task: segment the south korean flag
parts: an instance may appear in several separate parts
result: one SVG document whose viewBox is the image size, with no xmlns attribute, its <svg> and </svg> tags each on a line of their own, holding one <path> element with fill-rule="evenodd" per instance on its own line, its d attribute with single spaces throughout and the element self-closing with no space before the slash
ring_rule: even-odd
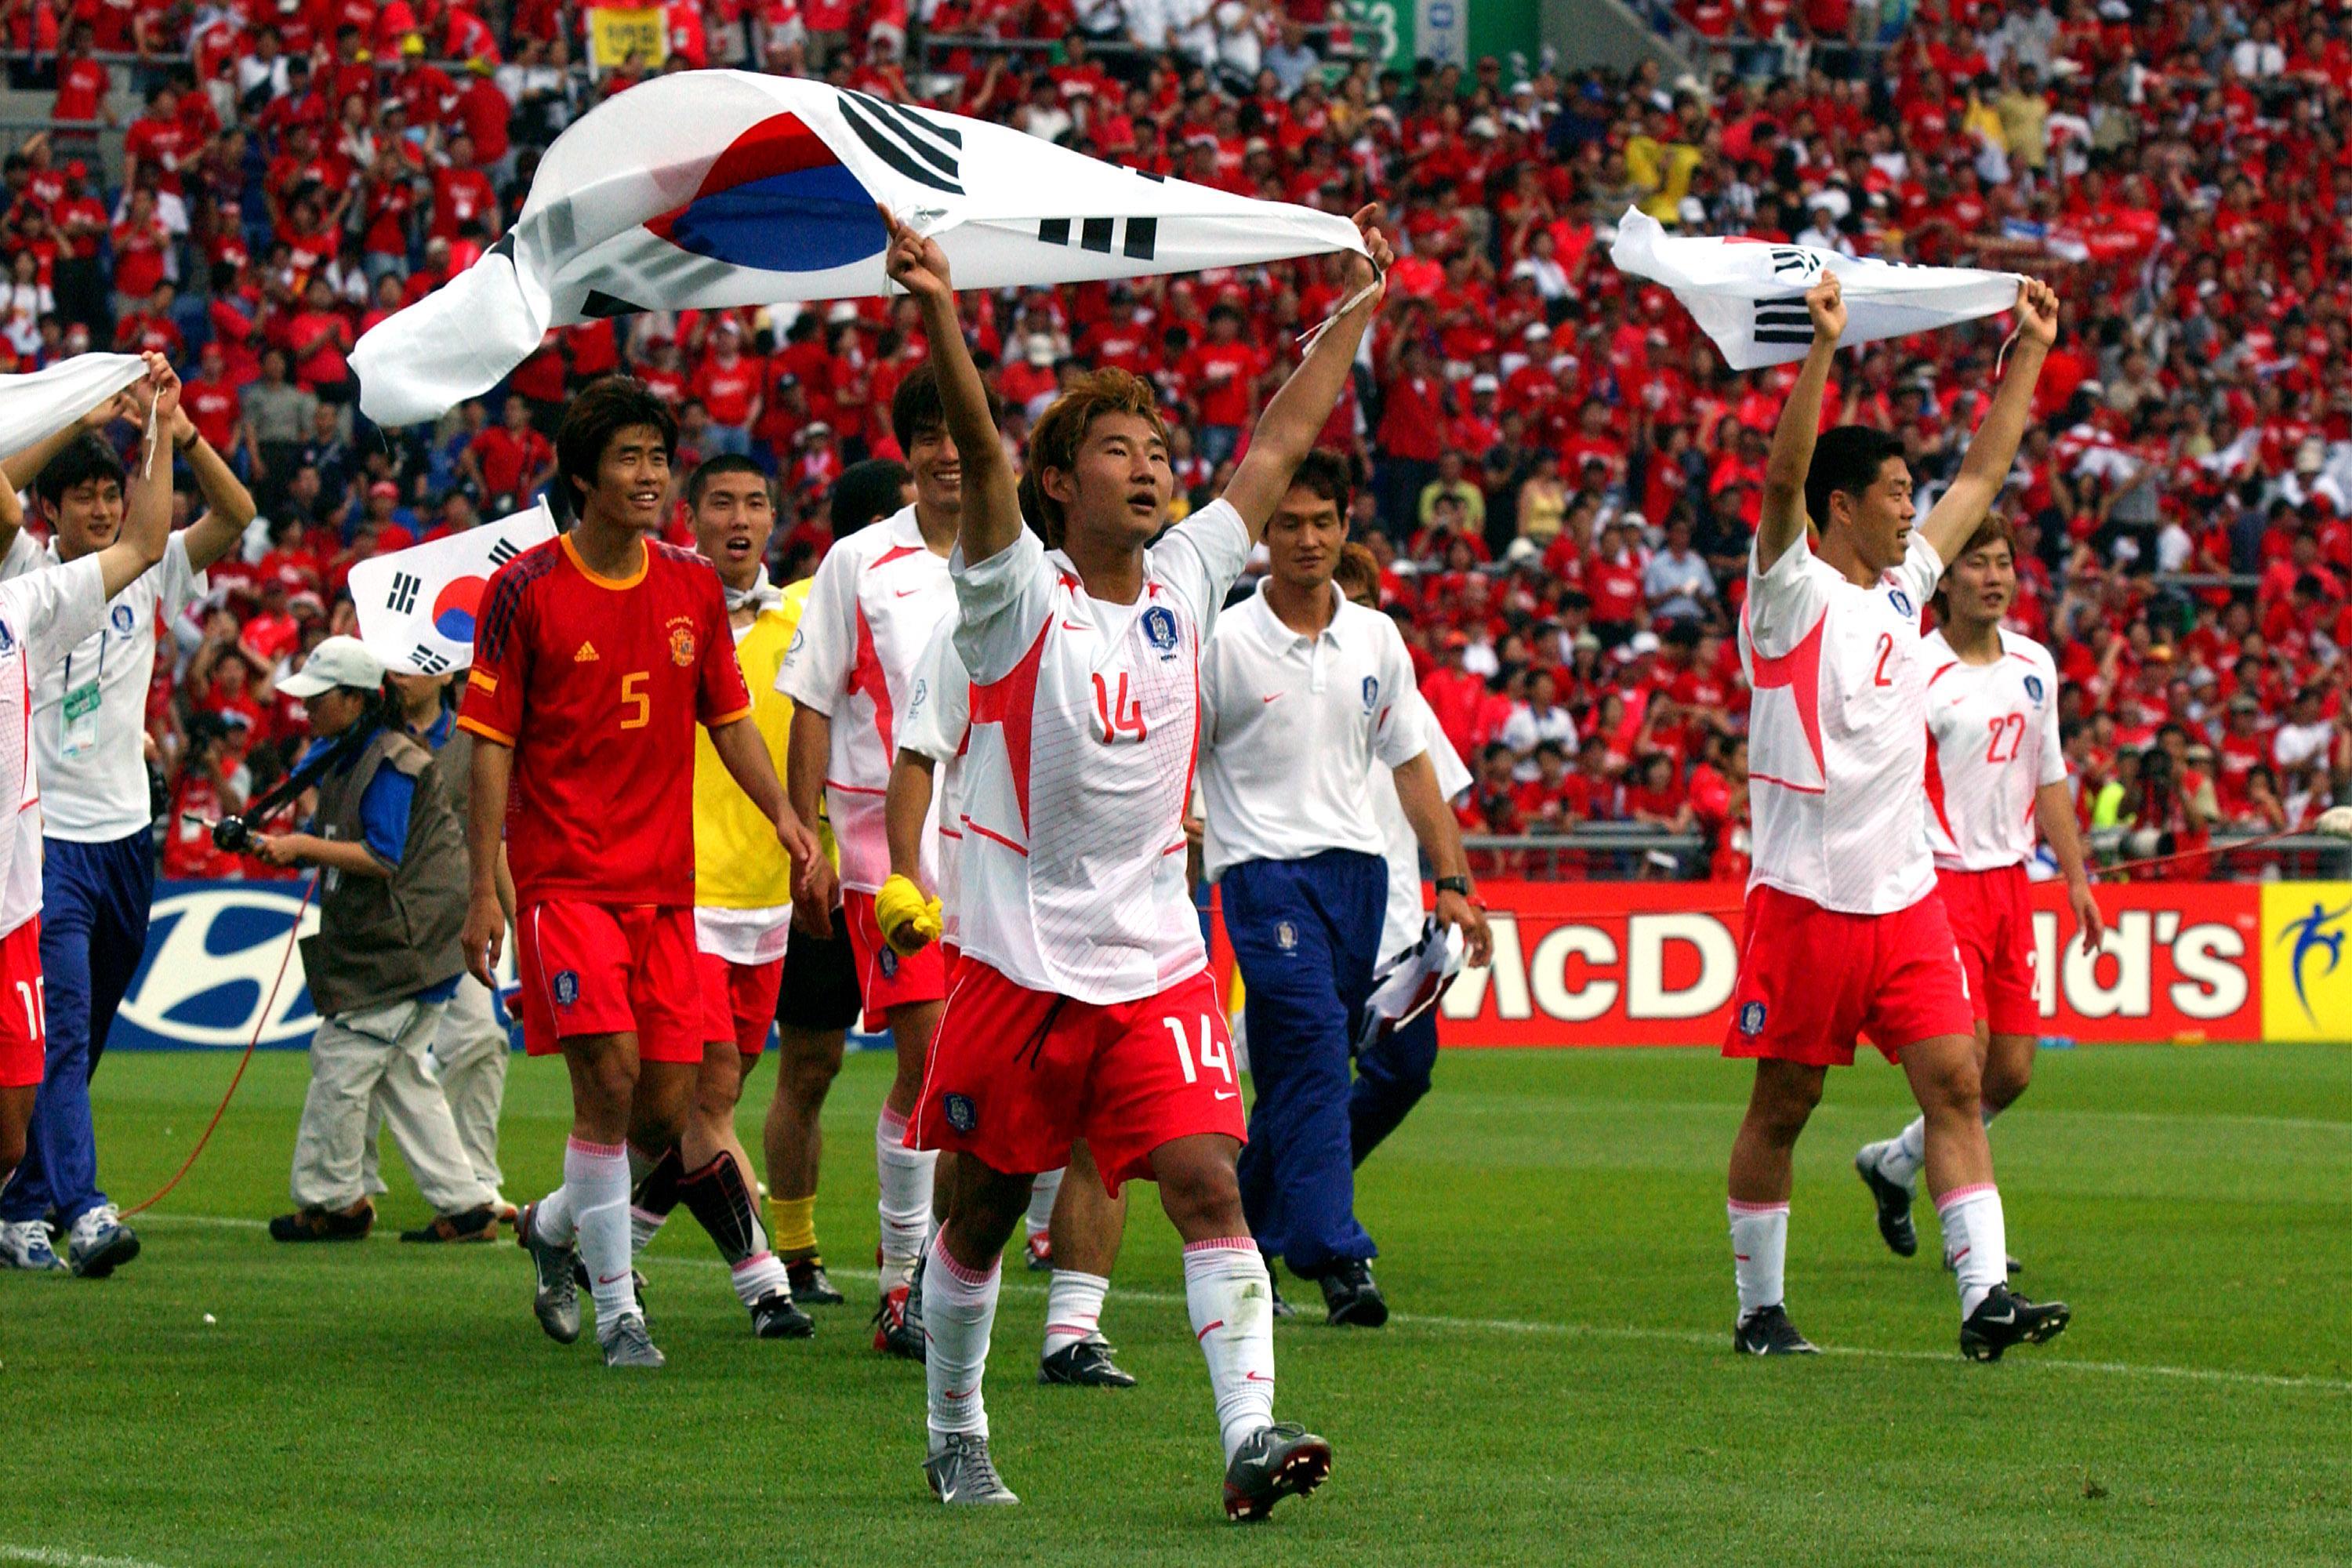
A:
<svg viewBox="0 0 2352 1568">
<path fill-rule="evenodd" d="M 2020 275 L 1971 268 L 1909 266 L 1809 247 L 1744 237 L 1671 237 L 1654 218 L 1631 208 L 1620 221 L 1610 256 L 1621 270 L 1665 284 L 1724 354 L 1731 369 L 1742 371 L 1801 360 L 1814 338 L 1803 297 L 1825 270 L 1838 274 L 1848 318 L 1841 347 L 1912 335 L 2006 311 L 2015 304 L 2022 279 Z"/>
<path fill-rule="evenodd" d="M 553 520 L 544 502 L 497 522 L 357 563 L 349 575 L 362 641 L 395 673 L 431 675 L 469 668 L 480 604 L 491 575 L 517 554 L 556 535 Z"/>
</svg>

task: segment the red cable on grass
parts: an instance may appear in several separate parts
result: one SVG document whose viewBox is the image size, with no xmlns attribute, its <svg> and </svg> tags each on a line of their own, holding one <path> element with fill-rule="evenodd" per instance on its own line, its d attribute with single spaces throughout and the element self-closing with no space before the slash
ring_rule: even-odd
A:
<svg viewBox="0 0 2352 1568">
<path fill-rule="evenodd" d="M 259 1036 L 272 1013 L 285 973 L 299 940 L 300 923 L 319 879 L 306 879 L 302 897 L 296 910 L 278 969 L 255 1024 L 253 1033 L 218 1106 L 183 1165 L 155 1194 L 122 1212 L 126 1217 L 142 1213 L 169 1194 L 191 1170 L 206 1147 L 210 1137 L 223 1118 L 258 1044 Z"/>
</svg>

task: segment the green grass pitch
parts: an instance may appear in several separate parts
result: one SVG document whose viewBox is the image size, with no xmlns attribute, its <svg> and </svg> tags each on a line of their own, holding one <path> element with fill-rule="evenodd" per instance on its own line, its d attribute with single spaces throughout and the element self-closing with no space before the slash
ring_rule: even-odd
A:
<svg viewBox="0 0 2352 1568">
<path fill-rule="evenodd" d="M 1318 1311 L 1278 1328 L 1279 1412 L 1330 1436 L 1338 1462 L 1324 1491 L 1245 1532 L 1223 1523 L 1209 1394 L 1185 1321 L 1173 1236 L 1142 1188 L 1104 1323 L 1143 1386 L 1129 1393 L 1039 1388 L 1033 1380 L 1044 1298 L 1036 1277 L 1009 1273 L 989 1387 L 998 1459 L 1024 1505 L 984 1517 L 942 1514 L 922 1487 L 920 1371 L 867 1348 L 873 1119 L 887 1064 L 855 1057 L 834 1096 L 820 1230 L 853 1304 L 822 1312 L 814 1342 L 754 1342 L 706 1242 L 682 1211 L 646 1261 L 653 1323 L 669 1370 L 625 1378 L 542 1338 L 529 1313 L 529 1266 L 513 1246 L 416 1248 L 384 1238 L 425 1212 L 397 1165 L 377 1238 L 353 1247 L 278 1247 L 257 1226 L 279 1208 L 306 1065 L 299 1054 L 262 1057 L 192 1178 L 142 1224 L 147 1252 L 113 1281 L 0 1276 L 0 1561 L 76 1565 L 915 1563 L 2343 1563 L 2352 1544 L 2352 1047 L 2101 1047 L 2044 1056 L 2032 1095 L 1994 1133 L 2021 1289 L 2071 1300 L 2075 1325 L 2057 1344 L 1981 1368 L 1957 1357 L 1954 1290 L 1935 1262 L 1885 1254 L 1849 1158 L 1905 1117 L 1899 1075 L 1879 1064 L 1836 1075 L 1801 1153 L 1790 1258 L 1791 1315 L 1831 1354 L 1768 1363 L 1733 1356 L 1722 1169 L 1748 1075 L 1704 1051 L 1449 1054 L 1432 1098 L 1364 1174 L 1360 1197 L 1398 1319 L 1382 1332 L 1326 1331 Z M 106 1178 L 127 1203 L 176 1167 L 230 1074 L 226 1057 L 116 1056 L 98 1080 Z M 517 1060 L 506 1108 L 509 1191 L 531 1196 L 555 1179 L 566 1109 L 562 1072 Z"/>
</svg>

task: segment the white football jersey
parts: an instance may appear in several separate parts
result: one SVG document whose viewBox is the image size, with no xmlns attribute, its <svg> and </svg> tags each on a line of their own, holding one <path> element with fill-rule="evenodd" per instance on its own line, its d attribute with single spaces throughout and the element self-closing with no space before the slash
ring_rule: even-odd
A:
<svg viewBox="0 0 2352 1568">
<path fill-rule="evenodd" d="M 829 819 L 839 847 L 840 879 L 844 888 L 871 894 L 889 874 L 883 803 L 896 749 L 896 717 L 912 686 L 914 666 L 934 629 L 955 616 L 956 603 L 946 560 L 925 543 L 911 506 L 835 545 L 816 572 L 803 615 L 777 679 L 778 690 L 830 719 L 830 755 L 824 782 Z"/>
<path fill-rule="evenodd" d="M 961 772 L 970 730 L 971 679 L 954 645 L 955 621 L 951 618 L 940 624 L 918 661 L 913 686 L 898 721 L 898 745 L 934 760 L 933 816 L 937 823 L 936 864 L 931 886 L 942 907 L 942 940 L 961 945 L 958 916 L 961 847 L 964 837 L 960 805 Z"/>
<path fill-rule="evenodd" d="M 1914 531 L 1904 562 L 1870 587 L 1857 586 L 1812 553 L 1802 535 L 1764 573 L 1751 561 L 1738 646 L 1751 689 L 1750 772 L 1754 847 L 1750 885 L 1769 885 L 1831 910 L 1872 915 L 1906 909 L 1934 890 L 1935 878 L 1925 820 L 1926 669 L 1919 617 L 1943 571 L 1941 559 L 1922 533 Z"/>
<path fill-rule="evenodd" d="M 0 810 L 14 803 L 14 819 L 0 839 L 0 935 L 12 932 L 42 909 L 42 811 L 32 722 L 35 689 L 74 649 L 99 631 L 107 613 L 99 555 L 91 553 L 67 563 L 0 581 Z"/>
<path fill-rule="evenodd" d="M 2057 711 L 2057 675 L 2052 657 L 2041 644 L 2004 630 L 1999 633 L 2003 655 L 1990 665 L 1960 661 L 1938 629 L 1922 640 L 1922 656 L 1928 668 L 1927 693 L 1929 745 L 1926 778 L 1929 834 L 1935 864 L 1940 868 L 1983 870 L 2021 865 L 2031 858 L 2038 840 L 2033 804 L 2040 786 L 2067 778 Z"/>
<path fill-rule="evenodd" d="M 1183 815 L 1190 795 L 1200 720 L 1199 656 L 1227 590 L 1243 569 L 1251 545 L 1246 526 L 1222 499 L 1188 517 L 1146 553 L 1143 589 L 1132 605 L 1092 599 L 1070 560 L 1027 532 L 984 562 L 954 567 L 962 618 L 954 638 L 971 678 L 970 744 L 961 780 L 961 940 L 963 951 L 1025 987 L 1104 1005 L 1146 998 L 1203 970 L 1207 963 L 1199 918 L 1186 886 Z"/>
</svg>

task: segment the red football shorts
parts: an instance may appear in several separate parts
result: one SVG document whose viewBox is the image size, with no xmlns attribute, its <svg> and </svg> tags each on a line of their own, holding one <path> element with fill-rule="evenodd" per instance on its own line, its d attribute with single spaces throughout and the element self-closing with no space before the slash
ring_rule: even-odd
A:
<svg viewBox="0 0 2352 1568">
<path fill-rule="evenodd" d="M 887 944 L 876 918 L 874 894 L 844 890 L 844 909 L 859 977 L 866 1030 L 870 1033 L 887 1028 L 888 1008 L 941 1001 L 947 994 L 946 969 L 938 942 L 929 943 L 911 955 L 900 955 Z"/>
<path fill-rule="evenodd" d="M 1865 1033 L 1889 1061 L 1898 1061 L 1904 1046 L 1946 1035 L 1973 1036 L 1974 1025 L 1966 979 L 1940 898 L 1933 893 L 1907 909 L 1877 916 L 1835 911 L 1769 886 L 1759 885 L 1747 897 L 1745 935 L 1724 1056 L 1770 1058 L 1816 1066 L 1852 1065 L 1858 1038 Z"/>
<path fill-rule="evenodd" d="M 1150 1154 L 1161 1144 L 1186 1136 L 1213 1132 L 1245 1142 L 1246 1125 L 1233 1060 L 1233 1046 L 1214 984 L 1206 970 L 1147 999 L 1099 1005 L 1027 989 L 968 953 L 962 959 L 929 1054 L 924 1084 L 906 1138 L 908 1147 L 969 1152 L 997 1172 L 1025 1174 L 1066 1165 L 1074 1140 L 1085 1137 L 1108 1189 L 1150 1174 Z"/>
<path fill-rule="evenodd" d="M 37 913 L 0 940 L 0 1088 L 37 1087 L 44 1079 L 46 1046 L 45 1000 L 39 942 L 40 920 Z"/>
<path fill-rule="evenodd" d="M 776 1021 L 784 959 L 781 956 L 764 964 L 740 964 L 706 952 L 697 952 L 702 1002 L 701 1038 L 705 1041 L 733 1040 L 747 1067 L 763 1052 L 771 1027 Z"/>
<path fill-rule="evenodd" d="M 690 906 L 610 905 L 551 899 L 521 909 L 517 921 L 517 956 L 527 1053 L 532 1056 L 558 1055 L 563 1037 L 634 1031 L 640 1061 L 698 1064 L 702 1057 L 704 1016 L 693 910 Z"/>
<path fill-rule="evenodd" d="M 2032 1036 L 2040 1028 L 2040 1015 L 2034 993 L 2033 956 L 2035 950 L 2028 879 L 2022 865 L 1983 871 L 1938 869 L 1938 889 L 1958 948 L 1975 1019 L 1987 1024 L 1991 1034 Z"/>
</svg>

